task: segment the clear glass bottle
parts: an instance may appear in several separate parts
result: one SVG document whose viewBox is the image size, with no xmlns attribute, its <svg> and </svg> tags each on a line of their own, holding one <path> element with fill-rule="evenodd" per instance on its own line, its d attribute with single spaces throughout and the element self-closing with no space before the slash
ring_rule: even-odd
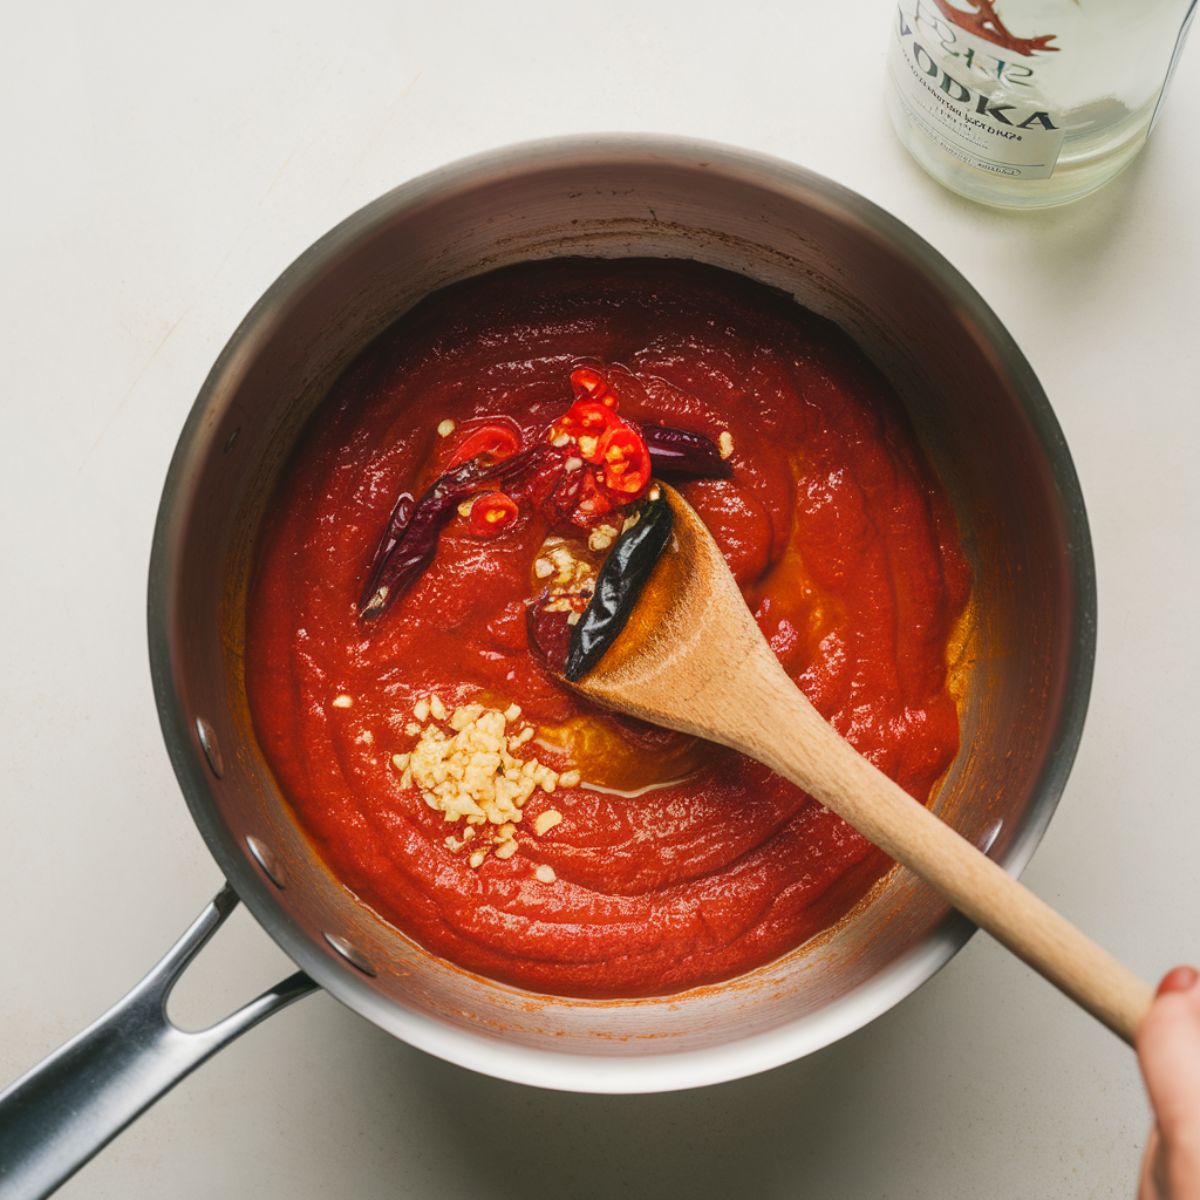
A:
<svg viewBox="0 0 1200 1200">
<path fill-rule="evenodd" d="M 1171 72 L 1181 50 L 1198 0 L 908 0 L 899 0 L 889 53 L 889 107 L 897 134 L 920 164 L 939 182 L 970 199 L 1004 207 L 1033 208 L 1065 203 L 1092 192 L 1116 175 L 1139 152 L 1156 120 Z"/>
</svg>

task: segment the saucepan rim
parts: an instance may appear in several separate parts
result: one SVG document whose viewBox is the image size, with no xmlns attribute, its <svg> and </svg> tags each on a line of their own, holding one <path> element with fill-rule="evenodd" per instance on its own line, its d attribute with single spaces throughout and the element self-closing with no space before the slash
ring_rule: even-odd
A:
<svg viewBox="0 0 1200 1200">
<path fill-rule="evenodd" d="M 434 202 L 469 187 L 550 169 L 653 165 L 714 173 L 847 217 L 917 266 L 970 322 L 1005 366 L 1055 482 L 1067 541 L 1074 604 L 1072 641 L 1066 661 L 1059 726 L 1023 821 L 998 861 L 1016 876 L 1030 859 L 1056 807 L 1079 745 L 1090 691 L 1096 640 L 1096 588 L 1091 542 L 1082 492 L 1062 430 L 1030 365 L 996 315 L 960 273 L 936 250 L 891 214 L 855 192 L 791 162 L 725 145 L 672 135 L 604 134 L 554 138 L 511 145 L 455 162 L 402 184 L 349 216 L 298 257 L 263 294 L 232 335 L 201 388 L 183 428 L 162 491 L 149 566 L 148 627 L 151 672 L 163 737 L 192 816 L 226 877 L 263 927 L 290 957 L 335 998 L 403 1040 L 444 1059 L 502 1079 L 561 1090 L 618 1093 L 662 1091 L 728 1081 L 795 1060 L 853 1032 L 906 997 L 944 966 L 975 930 L 966 919 L 951 911 L 911 950 L 830 1006 L 767 1032 L 701 1049 L 613 1056 L 575 1054 L 520 1044 L 446 1025 L 379 994 L 351 967 L 331 957 L 296 926 L 270 884 L 254 869 L 211 803 L 209 781 L 192 721 L 175 686 L 169 625 L 171 584 L 179 568 L 179 531 L 196 473 L 209 407 L 231 372 L 242 367 L 295 290 L 337 261 L 347 248 L 401 211 Z"/>
</svg>

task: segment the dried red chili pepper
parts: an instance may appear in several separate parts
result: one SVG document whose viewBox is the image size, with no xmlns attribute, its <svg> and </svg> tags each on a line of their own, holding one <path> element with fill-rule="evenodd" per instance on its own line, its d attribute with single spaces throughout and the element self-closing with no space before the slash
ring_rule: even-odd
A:
<svg viewBox="0 0 1200 1200">
<path fill-rule="evenodd" d="M 661 476 L 726 479 L 732 475 L 731 463 L 721 456 L 718 444 L 703 434 L 662 425 L 642 424 L 639 430 L 649 453 L 654 473 Z"/>
<path fill-rule="evenodd" d="M 564 460 L 562 450 L 541 443 L 499 463 L 489 463 L 483 458 L 473 459 L 444 473 L 416 503 L 407 522 L 397 538 L 389 539 L 393 523 L 391 519 L 373 558 L 376 567 L 370 573 L 359 604 L 359 617 L 368 621 L 377 618 L 414 584 L 433 559 L 441 530 L 456 512 L 458 504 L 486 484 L 505 484 L 535 472 L 547 463 Z"/>
<path fill-rule="evenodd" d="M 641 505 L 639 521 L 621 535 L 600 568 L 592 597 L 580 620 L 571 629 L 568 651 L 562 671 L 568 680 L 576 681 L 595 666 L 624 627 L 660 556 L 669 542 L 673 523 L 673 513 L 665 497 L 659 496 Z M 542 633 L 548 642 L 552 630 Z"/>
<path fill-rule="evenodd" d="M 371 580 L 360 601 L 359 616 L 363 619 L 374 619 L 383 613 L 397 597 L 411 587 L 433 559 L 440 530 L 453 514 L 457 503 L 448 496 L 431 496 L 428 492 L 417 505 L 402 537 L 385 557 L 375 578 Z"/>
<path fill-rule="evenodd" d="M 379 587 L 379 577 L 385 564 L 408 527 L 416 507 L 416 503 L 412 493 L 402 491 L 389 517 L 383 536 L 377 546 L 368 573 L 364 596 L 372 596 Z"/>
<path fill-rule="evenodd" d="M 515 522 L 519 514 L 518 506 L 512 498 L 503 492 L 497 491 L 479 495 L 472 504 L 468 525 L 469 532 L 475 536 L 488 538 L 496 536 Z"/>
<path fill-rule="evenodd" d="M 526 610 L 527 637 L 531 649 L 555 674 L 562 674 L 568 656 L 573 626 L 568 621 L 569 614 L 565 611 L 548 609 L 549 594 L 545 592 L 530 603 Z"/>
</svg>

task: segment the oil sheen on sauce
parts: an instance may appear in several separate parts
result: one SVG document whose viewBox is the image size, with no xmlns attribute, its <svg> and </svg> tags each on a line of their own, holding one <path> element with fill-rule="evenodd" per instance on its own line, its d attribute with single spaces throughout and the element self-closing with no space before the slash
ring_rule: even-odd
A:
<svg viewBox="0 0 1200 1200">
<path fill-rule="evenodd" d="M 841 331 L 771 290 L 720 270 L 679 261 L 567 259 L 510 268 L 442 290 L 409 313 L 356 359 L 315 416 L 269 507 L 247 605 L 246 682 L 257 737 L 287 800 L 332 873 L 366 905 L 429 950 L 469 970 L 543 993 L 620 998 L 667 993 L 728 978 L 776 958 L 838 920 L 889 865 L 880 852 L 792 785 L 739 754 L 602 713 L 549 679 L 528 649 L 524 611 L 531 563 L 546 531 L 535 519 L 485 543 L 452 522 L 422 579 L 383 619 L 364 626 L 355 609 L 373 551 L 399 492 L 424 489 L 446 465 L 449 452 L 437 426 L 505 414 L 534 442 L 570 401 L 567 374 L 580 359 L 623 367 L 623 415 L 733 438 L 733 479 L 686 483 L 681 489 L 712 531 L 777 657 L 813 703 L 861 752 L 923 803 L 957 752 L 960 726 L 947 681 L 947 646 L 970 589 L 950 509 L 885 382 Z M 524 826 L 551 807 L 564 819 L 543 837 L 522 836 L 518 853 L 473 869 L 444 843 L 451 828 L 388 768 L 416 700 L 436 692 L 449 706 L 474 700 L 523 706 L 543 762 L 581 767 L 584 785 L 528 800 Z M 534 874 L 540 864 L 553 867 L 553 883 Z"/>
</svg>

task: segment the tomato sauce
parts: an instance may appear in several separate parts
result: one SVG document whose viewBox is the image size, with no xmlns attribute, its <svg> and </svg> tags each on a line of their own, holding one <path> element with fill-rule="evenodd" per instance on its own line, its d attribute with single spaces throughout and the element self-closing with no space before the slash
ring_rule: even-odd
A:
<svg viewBox="0 0 1200 1200">
<path fill-rule="evenodd" d="M 571 402 L 568 375 L 582 361 L 618 372 L 623 416 L 732 438 L 732 479 L 689 482 L 680 488 L 711 529 L 773 649 L 790 675 L 839 732 L 922 803 L 958 750 L 958 711 L 947 684 L 947 645 L 970 592 L 951 513 L 888 386 L 844 333 L 778 293 L 717 269 L 671 260 L 561 260 L 506 269 L 442 290 L 411 311 L 355 360 L 315 416 L 269 507 L 247 606 L 246 681 L 257 736 L 285 796 L 334 875 L 363 902 L 426 948 L 467 969 L 536 991 L 598 998 L 663 994 L 727 978 L 774 959 L 838 920 L 890 864 L 860 836 L 793 786 L 742 755 L 603 713 L 555 683 L 529 649 L 525 616 L 531 565 L 547 529 L 536 513 L 506 518 L 503 533 L 482 541 L 463 519 L 446 525 L 433 560 L 412 589 L 374 623 L 359 620 L 356 608 L 373 553 L 399 493 L 424 489 L 451 464 L 471 431 L 502 418 L 526 445 L 538 440 Z M 579 766 L 584 783 L 527 801 L 524 824 L 553 807 L 564 819 L 542 837 L 523 836 L 513 857 L 474 868 L 444 844 L 450 828 L 388 764 L 413 741 L 404 731 L 415 701 L 436 692 L 448 704 L 517 702 L 537 729 L 538 756 L 556 769 Z"/>
</svg>

